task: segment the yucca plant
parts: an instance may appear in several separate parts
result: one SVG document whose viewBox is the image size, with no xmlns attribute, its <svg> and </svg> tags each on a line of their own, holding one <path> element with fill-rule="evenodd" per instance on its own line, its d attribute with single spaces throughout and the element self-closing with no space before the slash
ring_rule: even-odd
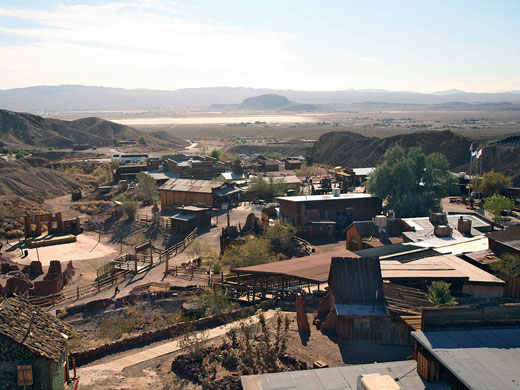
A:
<svg viewBox="0 0 520 390">
<path fill-rule="evenodd" d="M 436 306 L 436 307 L 449 305 L 453 305 L 456 303 L 454 298 L 451 295 L 450 288 L 451 284 L 443 281 L 433 281 L 427 288 L 426 296 L 429 302 Z"/>
</svg>

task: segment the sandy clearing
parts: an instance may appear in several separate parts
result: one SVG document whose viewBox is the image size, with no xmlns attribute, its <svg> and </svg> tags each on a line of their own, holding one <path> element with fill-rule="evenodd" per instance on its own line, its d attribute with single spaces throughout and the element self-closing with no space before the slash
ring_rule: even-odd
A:
<svg viewBox="0 0 520 390">
<path fill-rule="evenodd" d="M 26 258 L 19 258 L 13 259 L 17 262 L 25 265 L 34 260 L 38 260 L 38 254 L 43 266 L 48 266 L 51 260 L 59 260 L 63 262 L 71 260 L 77 261 L 95 259 L 116 253 L 116 251 L 109 247 L 101 243 L 98 244 L 97 238 L 83 234 L 77 235 L 77 241 L 74 243 L 70 243 L 38 248 L 38 250 L 35 248 L 32 249 L 28 248 L 29 254 Z"/>
</svg>

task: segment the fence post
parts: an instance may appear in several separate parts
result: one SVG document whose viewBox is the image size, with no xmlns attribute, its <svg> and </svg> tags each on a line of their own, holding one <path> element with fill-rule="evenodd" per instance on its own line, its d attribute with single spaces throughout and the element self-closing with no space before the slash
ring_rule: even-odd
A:
<svg viewBox="0 0 520 390">
<path fill-rule="evenodd" d="M 165 268 L 165 272 L 163 273 L 167 274 L 168 272 L 168 267 L 169 263 L 168 256 L 166 257 Z"/>
<path fill-rule="evenodd" d="M 80 298 L 79 287 L 78 285 L 77 287 L 77 299 L 79 299 Z"/>
<path fill-rule="evenodd" d="M 100 282 L 101 281 L 97 280 L 97 290 L 99 293 L 100 289 Z"/>
</svg>

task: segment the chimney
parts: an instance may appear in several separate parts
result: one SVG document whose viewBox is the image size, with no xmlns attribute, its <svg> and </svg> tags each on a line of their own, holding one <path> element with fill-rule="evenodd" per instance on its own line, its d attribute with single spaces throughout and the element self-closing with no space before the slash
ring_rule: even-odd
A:
<svg viewBox="0 0 520 390">
<path fill-rule="evenodd" d="M 471 235 L 471 233 L 472 221 L 468 219 L 464 220 L 462 216 L 459 217 L 457 225 L 457 230 L 462 234 L 467 236 Z"/>
<path fill-rule="evenodd" d="M 452 229 L 450 226 L 446 225 L 436 225 L 434 229 L 434 235 L 440 238 L 445 237 L 452 237 Z"/>
</svg>

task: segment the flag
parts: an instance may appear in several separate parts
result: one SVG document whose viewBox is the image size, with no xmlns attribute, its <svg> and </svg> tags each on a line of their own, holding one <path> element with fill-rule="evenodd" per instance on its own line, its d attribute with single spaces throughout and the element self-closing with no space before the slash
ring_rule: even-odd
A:
<svg viewBox="0 0 520 390">
<path fill-rule="evenodd" d="M 471 157 L 475 158 L 479 158 L 476 156 L 478 155 L 478 151 L 474 151 L 471 153 Z"/>
<path fill-rule="evenodd" d="M 473 143 L 471 143 L 471 145 L 469 149 L 471 154 L 473 154 L 474 148 L 473 147 Z"/>
<path fill-rule="evenodd" d="M 483 148 L 481 148 L 477 153 L 477 154 L 476 158 L 479 159 L 482 155 Z"/>
</svg>

